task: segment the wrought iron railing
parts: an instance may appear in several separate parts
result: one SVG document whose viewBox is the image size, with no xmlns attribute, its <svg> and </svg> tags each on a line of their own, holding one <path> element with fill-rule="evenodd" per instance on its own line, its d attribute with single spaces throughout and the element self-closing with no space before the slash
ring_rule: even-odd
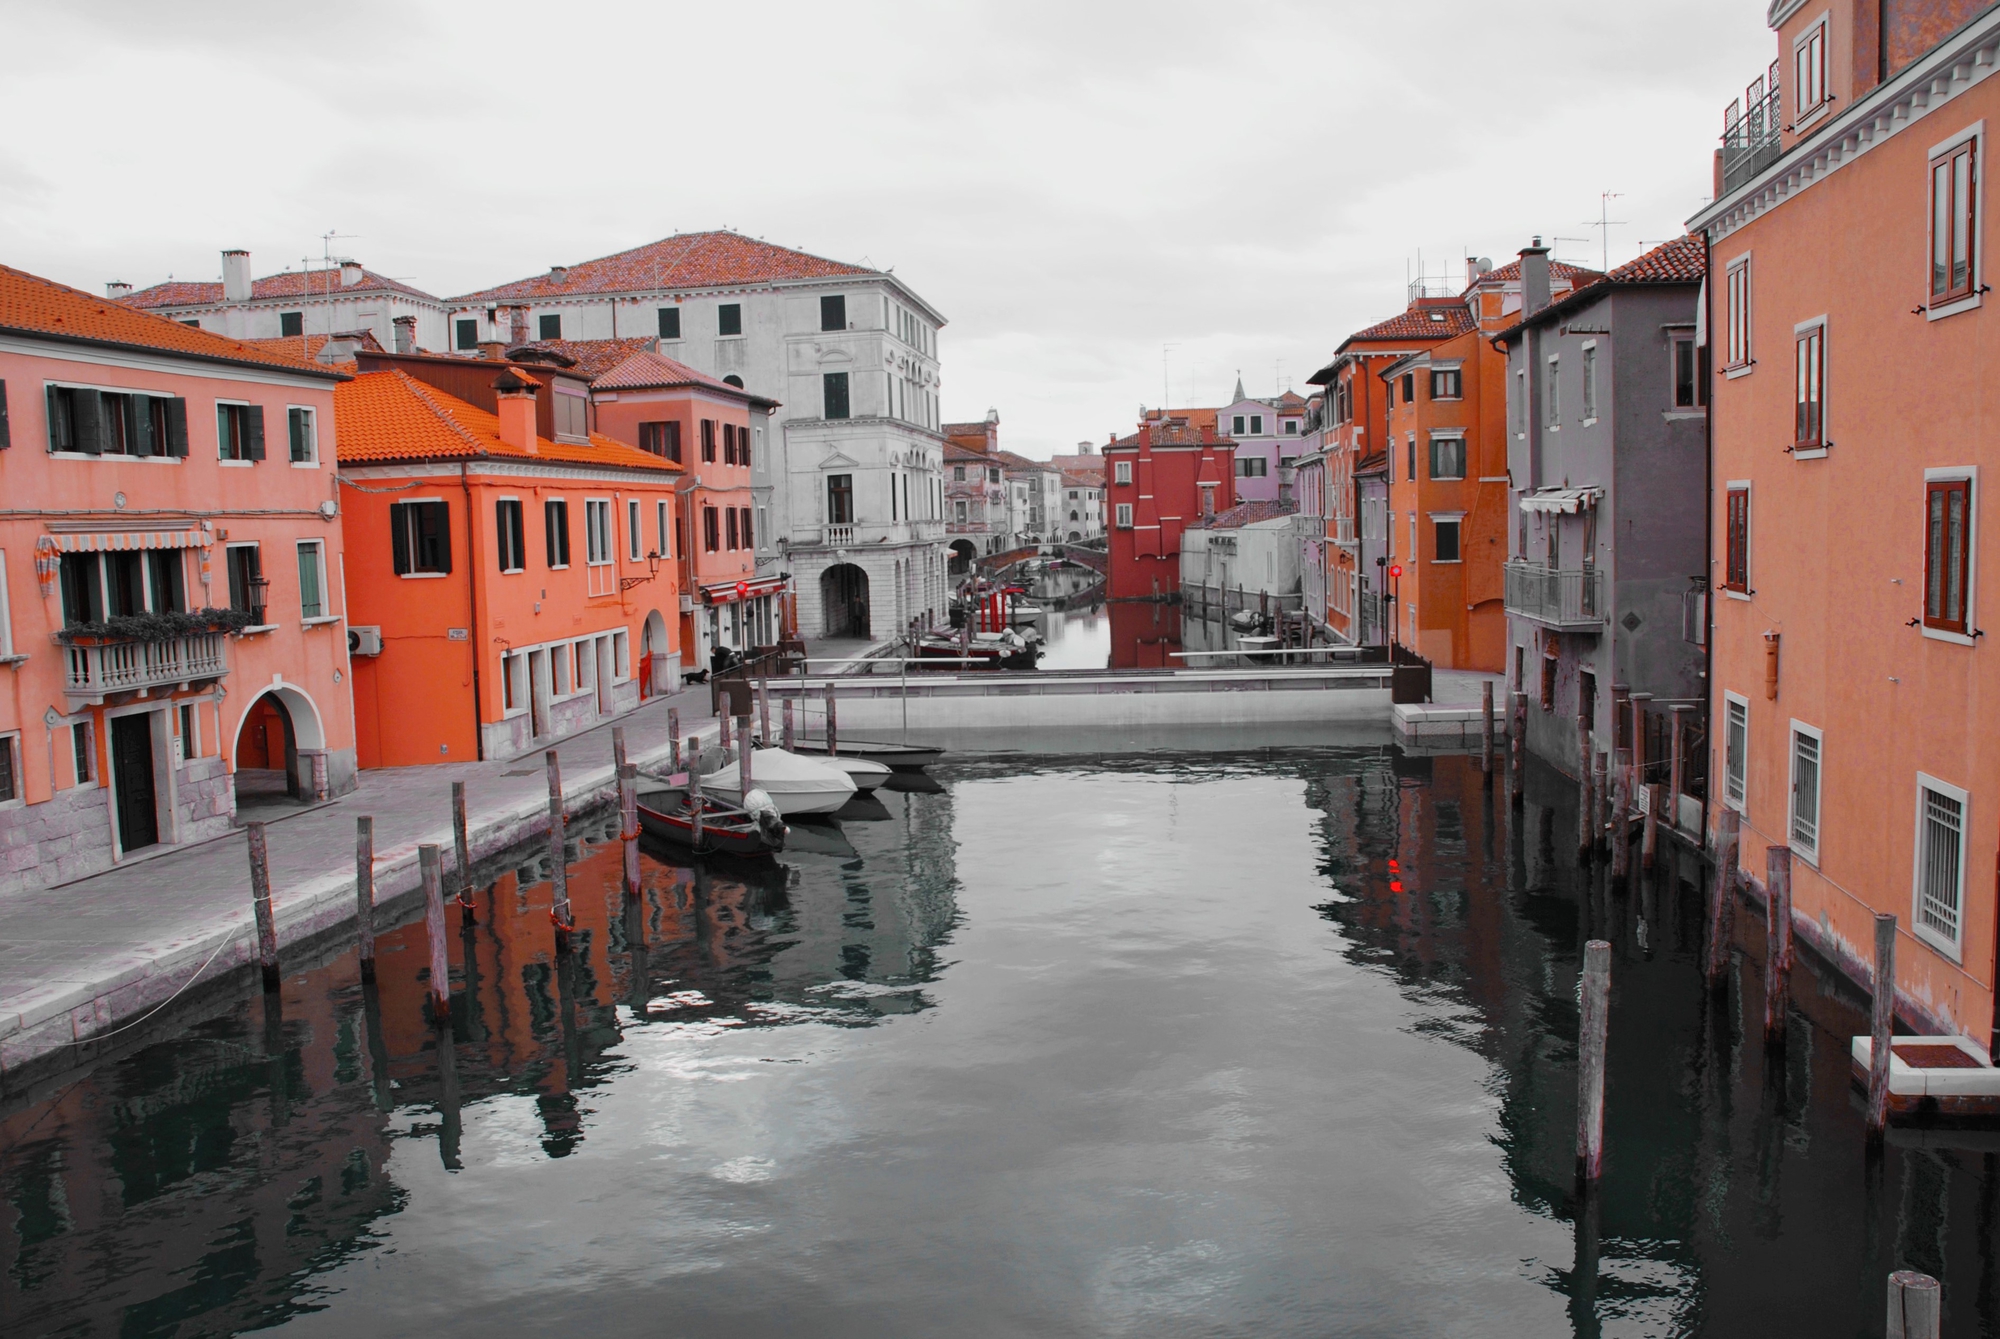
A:
<svg viewBox="0 0 2000 1339">
<path fill-rule="evenodd" d="M 1556 627 L 1599 627 L 1604 623 L 1602 573 L 1594 567 L 1563 569 L 1516 561 L 1504 565 L 1505 584 L 1504 603 L 1506 611 Z"/>
<path fill-rule="evenodd" d="M 227 674 L 226 633 L 208 632 L 154 641 L 108 640 L 94 644 L 65 646 L 67 693 L 73 696 L 96 696 L 218 678 Z"/>
<path fill-rule="evenodd" d="M 1774 89 L 1763 97 L 1750 103 L 1742 115 L 1727 124 L 1722 140 L 1723 192 L 1728 195 L 1745 184 L 1780 156 L 1780 98 L 1778 90 Z"/>
</svg>

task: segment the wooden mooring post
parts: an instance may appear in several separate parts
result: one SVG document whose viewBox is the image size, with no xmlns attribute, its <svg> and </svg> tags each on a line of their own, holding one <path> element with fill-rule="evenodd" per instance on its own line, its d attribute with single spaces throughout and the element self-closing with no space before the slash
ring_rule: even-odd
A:
<svg viewBox="0 0 2000 1339">
<path fill-rule="evenodd" d="M 1767 848 L 1767 954 L 1765 970 L 1764 1039 L 1767 1047 L 1781 1048 L 1785 1045 L 1789 987 L 1788 978 L 1793 965 L 1791 911 L 1792 851 L 1786 846 L 1772 845 Z"/>
<path fill-rule="evenodd" d="M 795 741 L 793 698 L 788 694 L 781 697 L 781 716 L 782 746 L 788 750 L 793 748 Z"/>
<path fill-rule="evenodd" d="M 750 717 L 747 712 L 739 718 L 739 800 L 746 799 L 754 783 L 752 776 L 752 760 L 753 750 L 750 732 Z"/>
<path fill-rule="evenodd" d="M 263 987 L 266 992 L 278 991 L 280 984 L 278 944 L 272 902 L 265 823 L 261 821 L 249 821 L 247 831 L 253 902 Z"/>
<path fill-rule="evenodd" d="M 375 978 L 375 951 L 373 873 L 373 820 L 371 816 L 357 817 L 356 864 L 357 935 L 361 980 L 371 983 Z"/>
<path fill-rule="evenodd" d="M 462 924 L 471 925 L 476 918 L 471 879 L 471 863 L 467 809 L 466 789 L 464 781 L 454 781 L 452 785 L 452 799 L 455 854 L 458 882 L 457 903 L 461 911 Z"/>
<path fill-rule="evenodd" d="M 768 677 L 760 677 L 757 682 L 757 693 L 759 710 L 760 736 L 763 746 L 770 747 L 773 740 Z"/>
<path fill-rule="evenodd" d="M 826 734 L 827 753 L 829 757 L 837 756 L 837 706 L 835 685 L 829 680 L 825 690 Z"/>
<path fill-rule="evenodd" d="M 730 720 L 727 709 L 727 701 L 718 711 L 719 745 L 726 756 L 731 747 L 731 737 Z"/>
<path fill-rule="evenodd" d="M 1670 830 L 1678 834 L 1682 832 L 1680 802 L 1685 783 L 1685 728 L 1684 717 L 1695 709 L 1682 704 L 1669 708 L 1671 724 L 1669 783 L 1666 815 Z"/>
<path fill-rule="evenodd" d="M 549 845 L 551 864 L 551 917 L 555 927 L 559 952 L 567 949 L 567 933 L 574 926 L 567 890 L 565 814 L 558 754 L 554 748 L 545 752 L 549 795 Z"/>
<path fill-rule="evenodd" d="M 1610 812 L 1609 755 L 1601 750 L 1596 753 L 1594 761 L 1593 802 L 1594 811 L 1593 820 L 1594 845 L 1596 849 L 1604 849 L 1609 839 L 1610 823 Z"/>
<path fill-rule="evenodd" d="M 619 766 L 619 793 L 624 885 L 625 896 L 631 901 L 642 896 L 640 876 L 637 765 L 626 761 Z"/>
<path fill-rule="evenodd" d="M 450 995 L 444 907 L 443 902 L 440 848 L 434 844 L 421 844 L 418 850 L 426 935 L 429 953 L 428 995 L 433 1026 L 447 1026 L 450 1019 Z"/>
<path fill-rule="evenodd" d="M 1510 759 L 1512 787 L 1510 801 L 1512 806 L 1521 806 L 1524 802 L 1525 739 L 1527 715 L 1527 694 L 1523 691 L 1516 691 L 1513 696 L 1512 725 L 1509 737 Z"/>
<path fill-rule="evenodd" d="M 1579 860 L 1584 863 L 1589 860 L 1597 842 L 1596 825 L 1597 806 L 1593 790 L 1591 724 L 1588 716 L 1579 714 L 1576 722 L 1580 765 L 1579 770 Z"/>
<path fill-rule="evenodd" d="M 1610 837 L 1612 843 L 1610 871 L 1614 877 L 1623 878 L 1628 875 L 1630 861 L 1629 844 L 1629 819 L 1631 804 L 1631 779 L 1633 772 L 1630 749 L 1618 749 L 1614 774 Z"/>
<path fill-rule="evenodd" d="M 1914 1270 L 1899 1270 L 1888 1275 L 1886 1339 L 1941 1339 L 1941 1285 L 1936 1278 Z"/>
<path fill-rule="evenodd" d="M 670 744 L 670 757 L 669 770 L 671 774 L 681 772 L 683 760 L 681 749 L 680 717 L 678 708 L 669 708 L 667 713 Z"/>
<path fill-rule="evenodd" d="M 1604 1113 L 1604 1080 L 1608 1023 L 1608 1004 L 1611 948 L 1608 941 L 1595 939 L 1586 943 L 1581 984 L 1581 1022 L 1579 1040 L 1579 1084 L 1576 1168 L 1579 1185 L 1588 1188 L 1598 1180 L 1602 1165 Z"/>
<path fill-rule="evenodd" d="M 701 761 L 694 736 L 689 738 L 688 745 L 688 803 L 692 819 L 691 849 L 699 855 L 703 836 L 703 813 L 701 783 Z"/>
<path fill-rule="evenodd" d="M 1892 913 L 1875 914 L 1875 970 L 1871 1008 L 1871 1054 L 1868 1091 L 1867 1129 L 1870 1140 L 1881 1140 L 1886 1129 L 1890 1095 L 1889 1088 L 1893 1040 L 1897 919 Z"/>
<path fill-rule="evenodd" d="M 1490 787 L 1493 771 L 1493 736 L 1495 723 L 1494 692 L 1491 680 L 1486 680 L 1482 682 L 1481 695 L 1482 721 L 1481 766 L 1485 786 Z"/>
<path fill-rule="evenodd" d="M 1730 960 L 1729 935 L 1735 897 L 1735 885 L 1741 816 L 1738 810 L 1725 806 L 1719 813 L 1715 864 L 1708 909 L 1708 954 L 1706 962 L 1706 980 L 1711 989 L 1723 984 Z"/>
</svg>

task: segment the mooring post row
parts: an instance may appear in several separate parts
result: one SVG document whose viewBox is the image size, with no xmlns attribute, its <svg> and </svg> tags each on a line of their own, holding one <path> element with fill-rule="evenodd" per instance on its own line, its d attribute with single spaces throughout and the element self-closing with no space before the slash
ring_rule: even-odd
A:
<svg viewBox="0 0 2000 1339">
<path fill-rule="evenodd" d="M 1728 941 L 1733 905 L 1741 816 L 1738 810 L 1725 806 L 1719 815 L 1716 857 L 1709 899 L 1708 951 L 1706 975 L 1711 988 L 1723 982 L 1729 961 Z"/>
</svg>

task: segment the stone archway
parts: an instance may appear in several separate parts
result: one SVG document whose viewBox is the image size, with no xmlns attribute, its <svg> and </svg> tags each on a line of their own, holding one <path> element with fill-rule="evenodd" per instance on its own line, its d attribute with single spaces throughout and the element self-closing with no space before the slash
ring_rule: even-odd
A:
<svg viewBox="0 0 2000 1339">
<path fill-rule="evenodd" d="M 870 634 L 869 583 L 867 573 L 854 563 L 841 563 L 825 569 L 820 577 L 823 635 L 829 637 L 849 637 L 868 638 Z"/>
<path fill-rule="evenodd" d="M 648 612 L 642 628 L 640 675 L 641 697 L 649 697 L 662 693 L 673 691 L 672 672 L 675 660 L 670 651 L 666 621 L 660 611 L 655 609 Z"/>
<path fill-rule="evenodd" d="M 241 808 L 245 800 L 286 798 L 308 802 L 321 796 L 328 783 L 325 770 L 325 738 L 323 724 L 316 706 L 308 695 L 292 685 L 280 684 L 267 688 L 249 703 L 240 717 L 232 754 L 237 807 Z"/>
<path fill-rule="evenodd" d="M 950 545 L 949 573 L 954 576 L 961 575 L 968 571 L 977 560 L 978 552 L 976 545 L 967 539 L 961 538 L 952 541 Z"/>
</svg>

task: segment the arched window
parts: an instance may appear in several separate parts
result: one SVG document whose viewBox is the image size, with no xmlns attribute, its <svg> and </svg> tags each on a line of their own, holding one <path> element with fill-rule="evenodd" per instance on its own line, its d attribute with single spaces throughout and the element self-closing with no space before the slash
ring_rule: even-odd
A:
<svg viewBox="0 0 2000 1339">
<path fill-rule="evenodd" d="M 737 388 L 743 388 L 745 384 L 740 376 L 732 373 L 723 378 L 725 383 Z"/>
</svg>

